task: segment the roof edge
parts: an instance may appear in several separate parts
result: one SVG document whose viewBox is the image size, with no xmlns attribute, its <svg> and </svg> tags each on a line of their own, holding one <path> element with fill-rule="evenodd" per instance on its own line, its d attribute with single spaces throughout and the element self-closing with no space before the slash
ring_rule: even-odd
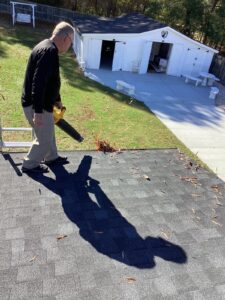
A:
<svg viewBox="0 0 225 300">
<path fill-rule="evenodd" d="M 207 48 L 209 50 L 213 51 L 215 53 L 219 53 L 219 51 L 206 45 L 195 40 L 191 38 L 190 38 L 187 36 L 174 29 L 169 26 L 167 26 L 163 28 L 167 28 L 171 30 L 184 38 L 189 41 L 191 41 L 198 45 L 199 46 Z"/>
</svg>

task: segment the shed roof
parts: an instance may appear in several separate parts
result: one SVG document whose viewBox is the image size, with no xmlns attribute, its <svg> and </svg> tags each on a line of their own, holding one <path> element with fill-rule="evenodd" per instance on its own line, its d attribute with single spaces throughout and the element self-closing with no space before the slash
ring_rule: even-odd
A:
<svg viewBox="0 0 225 300">
<path fill-rule="evenodd" d="M 134 13 L 130 14 L 125 14 L 115 18 L 109 18 L 101 17 L 90 15 L 77 15 L 73 20 L 73 24 L 78 30 L 81 34 L 88 33 L 108 33 L 106 34 L 114 33 L 118 33 L 122 34 L 127 33 L 140 33 L 150 31 L 161 28 L 166 27 L 167 25 L 138 13 Z"/>
</svg>

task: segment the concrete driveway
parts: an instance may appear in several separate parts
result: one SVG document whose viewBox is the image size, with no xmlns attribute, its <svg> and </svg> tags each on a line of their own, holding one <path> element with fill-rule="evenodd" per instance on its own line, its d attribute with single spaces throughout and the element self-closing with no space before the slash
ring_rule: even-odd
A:
<svg viewBox="0 0 225 300">
<path fill-rule="evenodd" d="M 220 108 L 215 106 L 214 101 L 209 98 L 210 87 L 195 86 L 191 83 L 185 84 L 184 78 L 180 78 L 163 74 L 147 74 L 141 75 L 129 72 L 115 72 L 103 70 L 86 70 L 86 75 L 95 80 L 116 90 L 116 80 L 121 80 L 135 86 L 135 98 L 144 102 L 169 129 L 194 153 L 203 161 L 223 180 L 225 180 L 225 112 Z"/>
</svg>

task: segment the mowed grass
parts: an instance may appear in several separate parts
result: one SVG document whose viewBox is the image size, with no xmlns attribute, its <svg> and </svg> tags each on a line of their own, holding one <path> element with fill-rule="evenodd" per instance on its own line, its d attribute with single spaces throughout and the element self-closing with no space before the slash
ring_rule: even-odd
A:
<svg viewBox="0 0 225 300">
<path fill-rule="evenodd" d="M 143 103 L 135 100 L 131 101 L 131 98 L 99 84 L 83 76 L 77 65 L 73 52 L 69 51 L 66 55 L 60 56 L 61 88 L 61 93 L 62 101 L 67 108 L 65 119 L 81 133 L 85 137 L 85 141 L 81 144 L 76 142 L 56 127 L 56 136 L 59 150 L 96 149 L 95 139 L 104 140 L 116 148 L 121 149 L 139 149 L 162 148 L 177 148 L 197 159 L 155 116 Z M 37 43 L 43 39 L 49 37 L 54 26 L 50 24 L 40 24 L 34 29 L 29 25 L 18 24 L 14 27 L 12 27 L 10 18 L 1 15 L 0 22 L 0 100 L 1 107 L 0 111 L 3 127 L 28 127 L 28 124 L 23 114 L 20 101 L 21 93 L 27 61 L 32 48 Z M 6 136 L 7 139 L 16 140 L 23 138 L 20 133 L 10 133 L 10 137 Z"/>
</svg>

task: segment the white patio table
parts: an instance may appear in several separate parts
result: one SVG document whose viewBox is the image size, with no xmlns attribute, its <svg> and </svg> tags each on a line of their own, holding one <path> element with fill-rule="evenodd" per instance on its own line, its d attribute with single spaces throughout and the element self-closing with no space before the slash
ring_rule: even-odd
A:
<svg viewBox="0 0 225 300">
<path fill-rule="evenodd" d="M 218 78 L 213 74 L 206 72 L 200 72 L 200 76 L 203 78 L 202 82 L 202 86 L 207 86 L 205 85 L 212 86 L 214 82 L 215 81 L 219 81 L 219 78 Z"/>
</svg>

